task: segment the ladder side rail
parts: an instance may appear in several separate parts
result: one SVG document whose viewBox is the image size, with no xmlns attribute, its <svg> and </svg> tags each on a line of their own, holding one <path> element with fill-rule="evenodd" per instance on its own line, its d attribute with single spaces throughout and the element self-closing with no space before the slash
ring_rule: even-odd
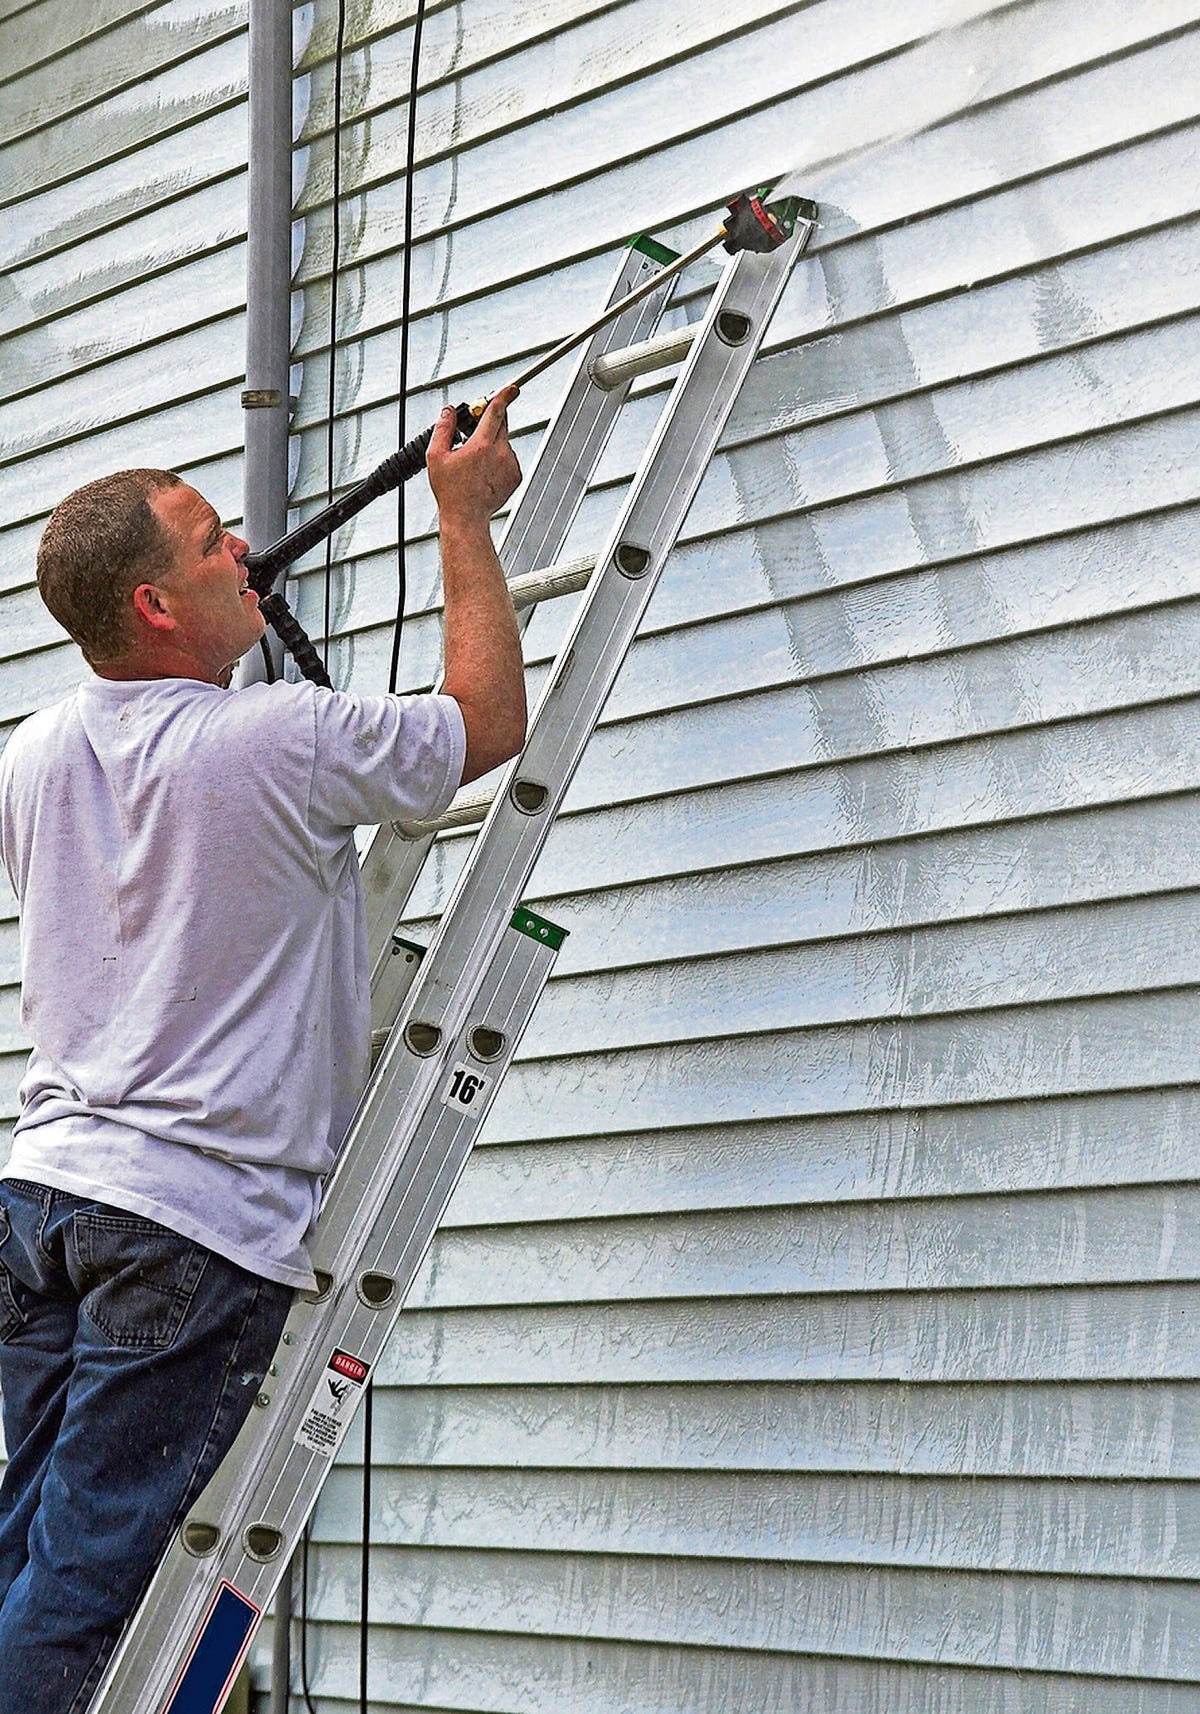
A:
<svg viewBox="0 0 1200 1714">
<path fill-rule="evenodd" d="M 431 1092 L 432 1073 L 412 1046 L 413 1027 L 453 1034 L 530 873 L 647 604 L 792 266 L 812 226 L 767 256 L 743 251 L 728 267 L 652 437 L 531 722 L 526 748 L 510 765 L 416 977 L 350 1134 L 390 1125 L 390 1141 L 370 1154 L 347 1145 L 329 1182 L 316 1238 L 317 1264 L 334 1272 L 336 1256 L 355 1252 L 374 1173 L 390 1176 L 403 1155 L 405 1135 Z M 636 576 L 620 568 L 637 561 Z"/>
<path fill-rule="evenodd" d="M 766 256 L 743 251 L 726 270 L 609 537 L 533 717 L 526 747 L 509 766 L 400 1016 L 451 1032 L 505 921 L 506 902 L 523 895 L 536 858 L 610 690 L 790 271 L 812 228 L 808 223 L 788 243 Z M 328 1194 L 322 1229 L 335 1244 L 345 1231 L 340 1211 L 331 1215 L 331 1205 L 339 1200 L 340 1168 Z M 394 1040 L 384 1054 L 403 1052 L 403 1043 Z"/>
<path fill-rule="evenodd" d="M 469 1110 L 443 1097 L 429 1104 L 398 1176 L 378 1208 L 358 1259 L 324 1300 L 298 1299 L 289 1315 L 273 1371 L 232 1448 L 168 1549 L 90 1707 L 90 1714 L 160 1714 L 218 1592 L 227 1585 L 260 1616 L 265 1611 L 308 1520 L 360 1397 L 362 1385 L 354 1382 L 337 1418 L 336 1443 L 315 1405 L 336 1352 L 370 1373 L 386 1344 L 501 1080 L 553 966 L 559 939 L 547 941 L 513 927 L 506 938 L 459 1036 L 446 1044 L 441 1066 L 443 1091 L 459 1062 L 471 1065 L 482 1080 Z M 480 1025 L 504 1037 L 502 1054 L 480 1059 L 472 1041 Z M 189 1714 L 198 1714 L 203 1704 L 190 1697 L 183 1703 Z M 212 1543 L 201 1553 L 187 1543 Z M 329 1445 L 314 1446 L 323 1433 Z"/>
<path fill-rule="evenodd" d="M 609 391 L 591 381 L 590 368 L 599 357 L 652 334 L 675 290 L 674 277 L 595 334 L 581 352 L 544 433 L 515 506 L 504 526 L 498 549 L 507 579 L 523 576 L 554 560 L 563 544 L 629 390 L 630 381 Z M 373 993 L 377 986 L 393 930 L 432 843 L 432 834 L 420 839 L 405 838 L 386 823 L 377 830 L 362 864 Z M 605 302 L 607 308 L 645 281 L 660 264 L 631 247 L 618 265 Z M 519 628 L 524 631 L 532 615 L 532 607 L 517 615 Z M 376 1015 L 375 1029 L 392 1020 Z"/>
<path fill-rule="evenodd" d="M 359 1253 L 377 1185 L 397 1172 L 421 1112 L 434 1093 L 437 1048 L 426 1054 L 420 1043 L 456 1035 L 516 900 L 520 898 L 690 504 L 795 259 L 812 230 L 812 222 L 769 256 L 744 251 L 729 265 L 635 477 L 534 715 L 524 752 L 510 763 L 428 951 L 417 970 L 328 1184 L 313 1247 L 315 1266 L 336 1275 L 342 1257 Z M 627 547 L 644 557 L 635 576 L 619 568 Z M 739 334 L 734 345 L 721 336 L 732 328 Z"/>
</svg>

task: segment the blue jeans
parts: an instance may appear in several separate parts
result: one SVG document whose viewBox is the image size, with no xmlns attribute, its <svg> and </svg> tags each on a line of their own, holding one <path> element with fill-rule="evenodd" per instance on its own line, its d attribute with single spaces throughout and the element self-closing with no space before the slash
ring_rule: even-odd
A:
<svg viewBox="0 0 1200 1714">
<path fill-rule="evenodd" d="M 84 1714 L 122 1629 L 175 1530 L 228 1449 L 260 1389 L 290 1305 L 292 1288 L 261 1279 L 155 1223 L 116 1208 L 22 1181 L 0 1180 L 0 1391 L 9 1461 L 0 1490 L 0 1714 Z"/>
</svg>

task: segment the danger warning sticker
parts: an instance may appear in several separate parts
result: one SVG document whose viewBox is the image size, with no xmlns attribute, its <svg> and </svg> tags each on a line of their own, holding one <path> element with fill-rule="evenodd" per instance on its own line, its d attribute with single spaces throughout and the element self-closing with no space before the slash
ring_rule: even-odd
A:
<svg viewBox="0 0 1200 1714">
<path fill-rule="evenodd" d="M 334 1456 L 351 1421 L 358 1398 L 369 1375 L 369 1366 L 360 1359 L 341 1350 L 335 1350 L 324 1370 L 295 1435 L 295 1442 L 329 1458 Z"/>
</svg>

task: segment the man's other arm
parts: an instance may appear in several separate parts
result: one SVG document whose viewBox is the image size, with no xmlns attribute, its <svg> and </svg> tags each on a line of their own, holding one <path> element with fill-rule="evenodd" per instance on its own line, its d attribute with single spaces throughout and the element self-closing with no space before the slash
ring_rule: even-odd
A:
<svg viewBox="0 0 1200 1714">
<path fill-rule="evenodd" d="M 516 490 L 521 472 L 508 440 L 505 412 L 517 389 L 506 386 L 492 400 L 470 439 L 460 448 L 451 448 L 455 424 L 452 406 L 442 413 L 429 445 L 427 463 L 430 484 L 438 504 L 445 619 L 443 691 L 459 703 L 466 731 L 466 753 L 462 778 L 466 784 L 517 754 L 525 738 L 526 707 L 522 653 L 515 615 L 490 532 L 490 517 Z"/>
</svg>

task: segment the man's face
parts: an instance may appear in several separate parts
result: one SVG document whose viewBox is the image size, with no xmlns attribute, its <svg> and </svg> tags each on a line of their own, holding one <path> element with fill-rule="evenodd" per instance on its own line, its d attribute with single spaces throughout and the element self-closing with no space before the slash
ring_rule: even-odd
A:
<svg viewBox="0 0 1200 1714">
<path fill-rule="evenodd" d="M 225 530 L 212 506 L 195 490 L 183 483 L 157 491 L 151 502 L 154 513 L 178 547 L 174 565 L 159 584 L 176 624 L 173 640 L 211 670 L 216 681 L 264 634 L 265 623 L 258 609 L 258 596 L 248 589 L 244 562 L 248 544 Z"/>
</svg>

